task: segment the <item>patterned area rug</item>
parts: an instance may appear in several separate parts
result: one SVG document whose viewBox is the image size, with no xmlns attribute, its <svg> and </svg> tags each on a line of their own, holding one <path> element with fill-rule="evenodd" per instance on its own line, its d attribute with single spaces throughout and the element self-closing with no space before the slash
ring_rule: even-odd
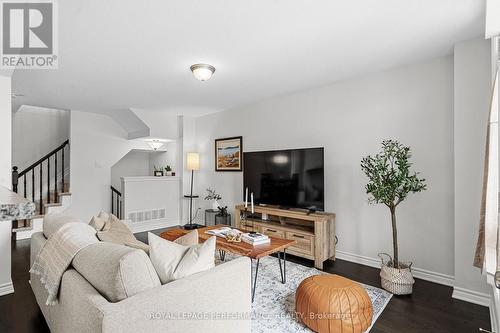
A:
<svg viewBox="0 0 500 333">
<path fill-rule="evenodd" d="M 302 280 L 310 276 L 320 274 L 329 274 L 313 268 L 307 267 L 287 261 L 286 268 L 286 284 L 282 284 L 280 274 L 278 263 L 278 259 L 274 257 L 266 257 L 260 260 L 256 292 L 252 310 L 253 319 L 252 324 L 252 333 L 281 332 L 312 332 L 295 317 L 295 291 Z M 372 326 L 385 308 L 392 296 L 389 292 L 369 285 L 362 284 L 371 299 L 373 306 L 373 315 Z M 237 256 L 226 253 L 226 261 L 233 259 Z M 366 331 L 370 332 L 371 327 Z"/>
</svg>

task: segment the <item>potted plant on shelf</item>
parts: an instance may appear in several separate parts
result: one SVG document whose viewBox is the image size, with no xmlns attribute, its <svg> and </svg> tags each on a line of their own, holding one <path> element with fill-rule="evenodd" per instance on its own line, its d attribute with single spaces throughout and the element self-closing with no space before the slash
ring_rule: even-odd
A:
<svg viewBox="0 0 500 333">
<path fill-rule="evenodd" d="M 380 274 L 382 287 L 394 294 L 400 295 L 411 294 L 414 281 L 411 270 L 411 263 L 404 263 L 399 260 L 398 247 L 398 241 L 396 219 L 396 209 L 400 203 L 404 201 L 410 193 L 420 192 L 426 189 L 425 179 L 419 177 L 419 173 L 410 171 L 412 164 L 410 161 L 411 155 L 411 150 L 397 141 L 389 140 L 382 141 L 382 151 L 374 156 L 368 156 L 363 158 L 361 162 L 361 167 L 363 171 L 369 179 L 369 181 L 365 188 L 369 198 L 369 203 L 374 204 L 384 203 L 390 210 L 392 226 L 393 246 L 393 258 L 386 254 L 378 254 L 382 261 L 382 265 Z M 389 259 L 385 262 L 383 255 L 387 256 Z"/>
<path fill-rule="evenodd" d="M 159 168 L 158 169 L 155 165 L 154 167 L 154 176 L 163 176 L 163 171 L 161 167 Z"/>
<path fill-rule="evenodd" d="M 222 197 L 218 194 L 216 193 L 214 189 L 207 188 L 209 189 L 205 190 L 207 191 L 207 195 L 205 196 L 204 200 L 212 201 L 212 208 L 213 210 L 217 210 L 219 209 L 219 205 L 218 201 L 222 199 Z"/>
<path fill-rule="evenodd" d="M 165 167 L 166 175 L 167 176 L 172 176 L 172 169 L 170 165 L 168 165 Z"/>
</svg>

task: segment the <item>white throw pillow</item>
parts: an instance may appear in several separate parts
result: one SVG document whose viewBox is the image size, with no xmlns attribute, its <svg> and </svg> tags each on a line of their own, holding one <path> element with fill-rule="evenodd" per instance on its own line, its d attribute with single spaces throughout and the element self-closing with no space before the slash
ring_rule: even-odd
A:
<svg viewBox="0 0 500 333">
<path fill-rule="evenodd" d="M 215 250 L 216 240 L 215 236 L 210 238 L 202 244 L 188 246 L 184 246 L 164 239 L 152 233 L 148 233 L 148 240 L 150 248 L 149 255 L 155 269 L 163 284 L 200 272 L 213 268 L 215 265 Z"/>
</svg>

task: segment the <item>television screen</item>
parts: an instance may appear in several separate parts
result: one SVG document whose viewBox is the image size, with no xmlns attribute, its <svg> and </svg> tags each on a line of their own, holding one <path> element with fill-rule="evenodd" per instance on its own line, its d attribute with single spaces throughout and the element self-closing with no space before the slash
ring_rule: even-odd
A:
<svg viewBox="0 0 500 333">
<path fill-rule="evenodd" d="M 244 192 L 247 187 L 249 193 L 254 192 L 254 202 L 258 204 L 275 205 L 284 208 L 301 208 L 324 211 L 324 148 L 310 148 L 308 149 L 295 149 L 274 151 L 248 152 L 243 153 L 244 179 Z"/>
</svg>

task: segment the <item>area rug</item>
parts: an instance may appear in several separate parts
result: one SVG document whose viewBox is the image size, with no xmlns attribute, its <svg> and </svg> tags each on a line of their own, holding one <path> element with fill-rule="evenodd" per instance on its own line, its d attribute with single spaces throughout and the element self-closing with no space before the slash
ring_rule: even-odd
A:
<svg viewBox="0 0 500 333">
<path fill-rule="evenodd" d="M 286 266 L 286 284 L 282 284 L 280 274 L 278 263 L 278 259 L 274 257 L 265 257 L 260 260 L 256 292 L 254 301 L 252 307 L 252 333 L 283 332 L 313 332 L 300 322 L 295 314 L 295 291 L 302 280 L 310 276 L 321 274 L 328 274 L 317 269 L 308 267 L 302 265 L 287 261 Z M 373 314 L 372 327 L 390 300 L 392 296 L 389 292 L 369 285 L 362 284 L 371 299 L 373 306 Z M 227 261 L 237 257 L 228 253 L 227 252 L 225 260 Z M 370 332 L 371 327 L 366 331 Z"/>
</svg>

